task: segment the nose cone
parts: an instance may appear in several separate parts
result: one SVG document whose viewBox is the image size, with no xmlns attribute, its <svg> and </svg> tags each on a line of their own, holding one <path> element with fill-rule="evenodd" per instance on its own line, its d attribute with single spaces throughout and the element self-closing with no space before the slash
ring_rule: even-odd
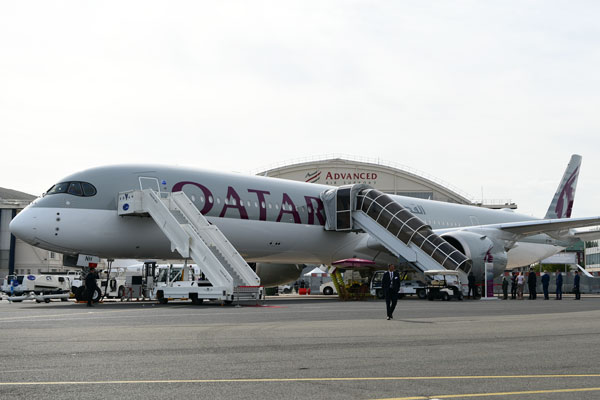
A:
<svg viewBox="0 0 600 400">
<path fill-rule="evenodd" d="M 10 223 L 9 228 L 12 234 L 24 241 L 28 243 L 33 243 L 36 233 L 36 219 L 27 208 L 15 216 Z"/>
</svg>

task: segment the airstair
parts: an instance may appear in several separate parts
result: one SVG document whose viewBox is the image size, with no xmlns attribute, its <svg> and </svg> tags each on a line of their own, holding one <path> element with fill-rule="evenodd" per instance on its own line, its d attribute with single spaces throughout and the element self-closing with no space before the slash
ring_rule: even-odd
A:
<svg viewBox="0 0 600 400">
<path fill-rule="evenodd" d="M 157 192 L 151 189 L 144 189 L 118 193 L 118 214 L 123 216 L 150 215 L 171 242 L 171 251 L 176 250 L 184 258 L 191 258 L 202 271 L 216 290 L 222 290 L 224 299 L 231 300 L 258 299 L 263 290 L 260 284 L 260 279 L 218 228 L 210 223 L 200 212 L 184 192 Z"/>
<path fill-rule="evenodd" d="M 467 275 L 471 268 L 471 261 L 463 254 L 438 235 L 434 233 L 430 227 L 412 212 L 394 200 L 387 194 L 362 184 L 344 186 L 326 191 L 321 194 L 327 218 L 325 229 L 340 231 L 363 231 L 374 237 L 388 250 L 393 254 L 411 263 L 416 270 L 422 273 L 437 270 L 450 270 L 457 271 L 462 285 L 468 283 Z"/>
</svg>

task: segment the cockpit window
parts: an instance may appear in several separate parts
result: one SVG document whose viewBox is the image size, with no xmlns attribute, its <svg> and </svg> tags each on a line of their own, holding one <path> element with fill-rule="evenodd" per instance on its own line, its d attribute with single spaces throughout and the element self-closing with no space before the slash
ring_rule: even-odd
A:
<svg viewBox="0 0 600 400">
<path fill-rule="evenodd" d="M 96 193 L 96 188 L 92 185 L 91 184 L 86 182 L 82 182 L 81 185 L 83 189 L 84 195 L 85 197 L 94 196 Z"/>
<path fill-rule="evenodd" d="M 85 197 L 89 197 L 94 196 L 97 192 L 96 188 L 92 184 L 85 182 L 76 182 L 64 182 L 56 184 L 47 191 L 46 195 L 50 195 L 62 193 L 66 193 L 77 196 Z"/>
<path fill-rule="evenodd" d="M 78 196 L 82 196 L 83 195 L 83 191 L 81 187 L 81 183 L 79 182 L 72 182 L 69 184 L 68 193 L 70 194 Z"/>
<path fill-rule="evenodd" d="M 64 183 L 60 183 L 56 184 L 50 188 L 47 192 L 48 195 L 53 194 L 62 193 L 66 193 L 68 188 L 69 184 L 68 182 Z"/>
</svg>

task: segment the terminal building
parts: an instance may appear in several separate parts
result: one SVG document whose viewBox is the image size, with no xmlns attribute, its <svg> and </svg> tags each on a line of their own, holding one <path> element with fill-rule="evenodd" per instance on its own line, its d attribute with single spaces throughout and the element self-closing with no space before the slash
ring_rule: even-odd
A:
<svg viewBox="0 0 600 400">
<path fill-rule="evenodd" d="M 509 200 L 485 200 L 477 201 L 467 194 L 449 184 L 431 176 L 408 167 L 374 159 L 359 158 L 345 155 L 298 160 L 275 166 L 269 169 L 260 171 L 257 175 L 337 186 L 361 183 L 369 185 L 385 193 L 462 204 L 480 206 L 495 209 L 501 209 L 505 208 L 516 209 L 517 205 Z"/>
</svg>

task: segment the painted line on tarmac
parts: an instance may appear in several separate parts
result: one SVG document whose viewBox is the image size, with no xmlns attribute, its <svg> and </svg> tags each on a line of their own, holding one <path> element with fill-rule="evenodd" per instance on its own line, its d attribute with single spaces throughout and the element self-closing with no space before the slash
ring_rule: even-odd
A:
<svg viewBox="0 0 600 400">
<path fill-rule="evenodd" d="M 418 396 L 377 399 L 380 400 L 426 400 L 449 399 L 458 398 L 481 397 L 504 396 L 529 395 L 538 394 L 570 393 L 585 392 L 600 391 L 599 386 L 594 388 L 559 389 L 547 390 L 521 391 L 507 392 L 485 393 L 456 394 L 446 395 Z"/>
<path fill-rule="evenodd" d="M 116 310 L 109 310 L 95 311 L 91 310 L 84 312 L 69 313 L 57 314 L 48 314 L 40 315 L 24 316 L 6 317 L 0 318 L 0 321 L 15 320 L 25 320 L 29 319 L 42 318 L 46 319 L 49 317 L 65 317 L 80 316 L 84 315 L 88 316 L 92 314 L 100 315 L 110 313 L 136 312 L 143 311 L 151 311 L 153 308 L 149 308 L 145 309 L 138 309 Z M 177 307 L 170 307 L 173 309 L 183 308 L 183 306 L 179 306 Z"/>
<path fill-rule="evenodd" d="M 528 379 L 537 378 L 541 379 L 554 378 L 599 378 L 600 374 L 554 374 L 550 375 L 500 375 L 478 376 L 433 376 L 427 377 L 423 376 L 415 377 L 351 377 L 299 378 L 254 378 L 220 379 L 195 379 L 131 380 L 82 381 L 57 381 L 35 382 L 0 382 L 0 386 L 25 386 L 48 385 L 86 385 L 109 384 L 133 384 L 170 383 L 247 383 L 316 382 L 387 381 L 413 381 L 454 380 L 479 379 L 483 380 L 504 379 Z M 436 396 L 428 397 L 414 397 L 416 399 L 425 399 L 436 398 Z M 404 399 L 402 400 L 413 399 L 413 397 L 406 398 L 390 398 L 395 400 Z M 595 390 L 600 390 L 600 388 L 587 388 L 588 391 Z M 469 396 L 474 397 L 474 395 L 460 395 L 464 397 Z M 563 389 L 566 390 L 580 390 L 578 389 Z M 448 396 L 459 396 L 457 395 L 445 395 Z M 476 394 L 480 396 L 485 394 Z"/>
</svg>

